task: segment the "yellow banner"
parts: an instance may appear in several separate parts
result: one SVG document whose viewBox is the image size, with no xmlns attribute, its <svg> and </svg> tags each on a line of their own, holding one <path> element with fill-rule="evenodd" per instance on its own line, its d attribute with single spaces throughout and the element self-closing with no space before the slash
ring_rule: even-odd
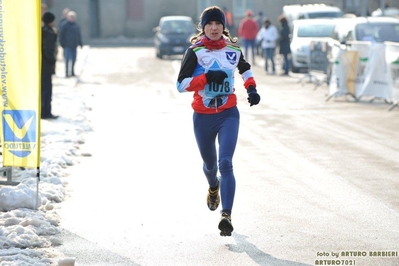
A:
<svg viewBox="0 0 399 266">
<path fill-rule="evenodd" d="M 3 153 L 3 166 L 40 167 L 40 117 L 41 55 L 41 1 L 37 0 L 0 0 L 0 61 L 1 83 L 1 142 Z"/>
</svg>

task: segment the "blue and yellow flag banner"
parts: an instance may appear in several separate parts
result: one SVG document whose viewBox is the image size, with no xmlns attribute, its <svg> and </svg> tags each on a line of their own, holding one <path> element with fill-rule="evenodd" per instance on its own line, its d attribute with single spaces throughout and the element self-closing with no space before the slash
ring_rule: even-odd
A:
<svg viewBox="0 0 399 266">
<path fill-rule="evenodd" d="M 1 85 L 1 134 L 0 139 L 3 152 L 3 166 L 40 167 L 40 119 L 41 53 L 41 1 L 37 0 L 0 0 L 0 63 Z"/>
</svg>

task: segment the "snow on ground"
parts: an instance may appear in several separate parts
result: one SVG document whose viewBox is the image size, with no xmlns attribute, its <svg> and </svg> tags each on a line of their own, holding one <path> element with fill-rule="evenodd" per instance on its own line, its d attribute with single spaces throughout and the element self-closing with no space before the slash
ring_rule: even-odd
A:
<svg viewBox="0 0 399 266">
<path fill-rule="evenodd" d="M 74 258 L 66 258 L 52 247 L 63 244 L 59 228 L 60 220 L 57 214 L 58 204 L 65 199 L 67 184 L 64 178 L 68 176 L 68 167 L 79 163 L 79 156 L 91 156 L 79 150 L 84 141 L 84 133 L 91 130 L 85 115 L 89 109 L 86 105 L 86 100 L 82 98 L 83 93 L 78 89 L 75 78 L 69 79 L 64 78 L 60 75 L 54 77 L 53 108 L 55 115 L 61 115 L 57 120 L 41 120 L 41 158 L 39 191 L 37 195 L 37 169 L 22 169 L 18 167 L 13 167 L 12 175 L 14 181 L 20 182 L 17 186 L 0 185 L 0 265 L 74 265 Z M 6 177 L 0 177 L 1 181 L 6 181 Z M 0 156 L 0 165 L 2 165 L 2 157 Z M 36 209 L 36 202 L 40 203 Z"/>
</svg>

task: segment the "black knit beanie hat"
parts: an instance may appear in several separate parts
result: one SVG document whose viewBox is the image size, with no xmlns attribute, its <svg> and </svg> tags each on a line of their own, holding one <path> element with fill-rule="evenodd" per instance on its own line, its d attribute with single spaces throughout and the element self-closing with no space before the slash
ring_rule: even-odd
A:
<svg viewBox="0 0 399 266">
<path fill-rule="evenodd" d="M 42 20 L 46 25 L 54 21 L 55 19 L 55 18 L 54 14 L 50 12 L 47 12 L 43 14 L 42 19 Z"/>
<path fill-rule="evenodd" d="M 220 8 L 214 7 L 203 13 L 201 20 L 201 25 L 203 30 L 205 26 L 205 25 L 209 23 L 211 21 L 217 21 L 223 24 L 223 29 L 225 29 L 225 17 L 224 13 L 219 9 Z"/>
</svg>

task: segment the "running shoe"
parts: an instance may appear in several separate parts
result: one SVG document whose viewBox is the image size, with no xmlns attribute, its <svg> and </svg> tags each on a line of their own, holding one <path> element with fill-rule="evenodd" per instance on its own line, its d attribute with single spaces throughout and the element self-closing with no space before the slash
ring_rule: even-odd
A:
<svg viewBox="0 0 399 266">
<path fill-rule="evenodd" d="M 231 216 L 228 214 L 224 212 L 221 214 L 221 218 L 218 227 L 220 231 L 220 236 L 231 236 L 231 234 L 234 229 L 231 222 Z"/>
<path fill-rule="evenodd" d="M 211 190 L 211 188 L 208 189 L 207 200 L 207 204 L 209 209 L 212 211 L 216 210 L 218 208 L 220 201 L 219 190 L 219 186 L 220 182 L 219 181 L 217 187 L 215 190 Z"/>
</svg>

